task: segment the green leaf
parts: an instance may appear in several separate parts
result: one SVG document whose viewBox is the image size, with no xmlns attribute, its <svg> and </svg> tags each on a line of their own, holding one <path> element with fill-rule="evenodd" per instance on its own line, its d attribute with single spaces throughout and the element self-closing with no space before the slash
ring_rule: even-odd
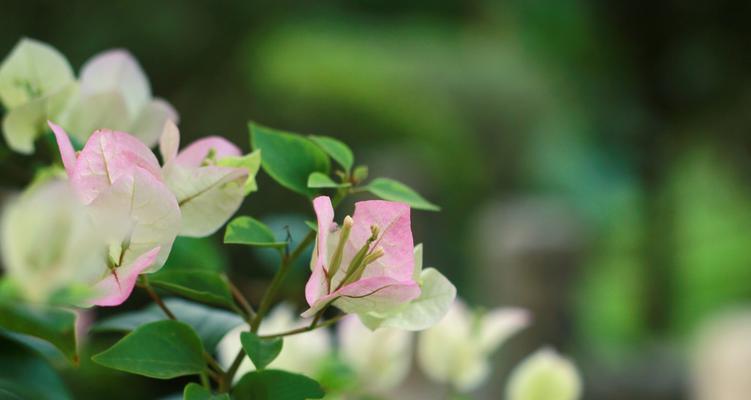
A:
<svg viewBox="0 0 751 400">
<path fill-rule="evenodd" d="M 167 263 L 158 271 L 163 272 L 177 270 L 195 270 L 226 271 L 228 263 L 226 257 L 221 248 L 214 238 L 191 238 L 178 236 L 173 245 Z"/>
<path fill-rule="evenodd" d="M 183 396 L 183 400 L 229 400 L 230 398 L 228 394 L 220 394 L 214 395 L 207 389 L 198 384 L 194 383 L 189 383 L 184 390 Z"/>
<path fill-rule="evenodd" d="M 232 220 L 226 227 L 224 239 L 224 244 L 242 244 L 254 246 L 282 248 L 286 246 L 286 242 L 276 240 L 273 233 L 270 228 L 261 222 L 249 216 L 241 216 Z"/>
<path fill-rule="evenodd" d="M 283 342 L 282 338 L 266 339 L 259 338 L 255 333 L 249 332 L 242 332 L 240 338 L 243 348 L 257 369 L 261 370 L 270 364 L 278 356 L 281 351 L 283 346 Z"/>
<path fill-rule="evenodd" d="M 225 276 L 219 273 L 212 271 L 192 270 L 178 270 L 176 271 L 161 271 L 149 276 L 149 281 L 153 286 L 165 289 L 182 296 L 201 302 L 220 305 L 229 307 L 233 307 L 234 303 L 231 291 Z"/>
<path fill-rule="evenodd" d="M 29 335 L 42 339 L 52 344 L 74 363 L 78 363 L 78 357 L 76 349 L 75 326 L 76 314 L 72 311 L 60 308 L 44 307 L 35 307 L 18 303 L 0 303 L 0 327 L 13 332 Z"/>
<path fill-rule="evenodd" d="M 57 373 L 44 358 L 26 346 L 11 339 L 0 336 L 0 365 L 4 366 L 0 370 L 0 399 L 8 399 L 61 400 L 67 400 L 72 398 Z"/>
<path fill-rule="evenodd" d="M 262 169 L 282 186 L 312 198 L 317 192 L 307 187 L 308 176 L 313 172 L 321 172 L 328 175 L 330 168 L 330 161 L 326 153 L 312 141 L 302 136 L 273 129 L 251 122 L 250 126 L 251 142 L 254 149 L 260 149 L 262 153 Z"/>
<path fill-rule="evenodd" d="M 233 390 L 233 397 L 238 400 L 294 400 L 317 399 L 322 398 L 325 394 L 318 382 L 303 375 L 288 372 L 279 370 L 259 370 L 248 373 L 242 377 Z"/>
<path fill-rule="evenodd" d="M 322 173 L 318 172 L 312 172 L 308 178 L 307 185 L 310 188 L 340 188 L 349 187 L 352 185 L 348 183 L 338 183 L 333 180 L 328 176 Z"/>
<path fill-rule="evenodd" d="M 94 356 L 92 360 L 102 366 L 131 373 L 159 379 L 169 379 L 181 376 L 201 373 L 204 369 L 203 348 L 201 341 L 194 330 L 187 324 L 171 320 L 165 320 L 151 323 L 141 326 L 123 338 L 108 349 Z"/>
<path fill-rule="evenodd" d="M 331 137 L 310 135 L 309 138 L 314 142 L 332 158 L 344 168 L 347 173 L 350 171 L 354 162 L 354 157 L 352 151 L 346 144 L 339 140 Z"/>
<path fill-rule="evenodd" d="M 175 315 L 177 319 L 190 325 L 196 332 L 201 339 L 205 348 L 211 350 L 215 349 L 220 340 L 232 329 L 243 324 L 242 318 L 230 312 L 209 307 L 180 299 L 171 298 L 165 300 L 165 304 Z M 146 324 L 167 319 L 164 313 L 154 304 L 142 310 L 121 314 L 101 321 L 91 329 L 95 332 L 105 332 L 109 331 L 128 332 Z"/>
<path fill-rule="evenodd" d="M 377 196 L 385 200 L 403 202 L 415 209 L 434 211 L 439 211 L 440 207 L 428 201 L 419 194 L 407 186 L 400 182 L 386 178 L 376 178 L 364 188 Z"/>
</svg>

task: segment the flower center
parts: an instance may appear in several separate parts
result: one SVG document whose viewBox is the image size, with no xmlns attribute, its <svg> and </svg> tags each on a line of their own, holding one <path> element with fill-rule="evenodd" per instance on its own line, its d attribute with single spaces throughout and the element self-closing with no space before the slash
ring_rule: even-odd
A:
<svg viewBox="0 0 751 400">
<path fill-rule="evenodd" d="M 379 246 L 371 248 L 372 244 L 377 241 L 380 231 L 378 225 L 371 225 L 371 235 L 363 246 L 358 251 L 352 259 L 345 271 L 345 276 L 340 282 L 334 290 L 335 291 L 339 289 L 343 286 L 356 281 L 360 279 L 366 267 L 384 255 L 385 253 L 383 248 Z M 346 217 L 344 223 L 341 235 L 332 259 L 331 267 L 329 275 L 329 279 L 331 280 L 340 267 L 344 245 L 348 239 L 352 224 L 352 218 Z"/>
</svg>

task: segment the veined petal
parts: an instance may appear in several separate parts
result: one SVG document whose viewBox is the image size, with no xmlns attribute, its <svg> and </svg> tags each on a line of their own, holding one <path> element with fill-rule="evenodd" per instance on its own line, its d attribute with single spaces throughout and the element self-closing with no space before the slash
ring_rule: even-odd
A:
<svg viewBox="0 0 751 400">
<path fill-rule="evenodd" d="M 74 173 L 70 178 L 72 184 L 85 204 L 89 203 L 116 181 L 125 176 L 132 175 L 134 170 L 138 168 L 152 175 L 157 181 L 161 181 L 161 170 L 154 154 L 140 141 L 126 132 L 106 131 L 96 131 L 87 142 L 78 157 Z"/>
<path fill-rule="evenodd" d="M 182 215 L 182 226 L 180 234 L 184 236 L 199 237 L 207 236 L 219 229 L 239 208 L 245 196 L 243 187 L 247 179 L 248 173 L 246 169 L 214 166 L 208 166 L 196 168 L 187 168 L 177 164 L 169 164 L 164 171 L 166 184 L 177 199 Z"/>
<path fill-rule="evenodd" d="M 217 160 L 229 156 L 239 156 L 242 154 L 240 149 L 235 145 L 222 137 L 216 136 L 211 136 L 203 138 L 192 143 L 181 151 L 180 151 L 174 161 L 177 164 L 186 167 L 200 167 L 208 155 L 213 151 L 214 156 Z"/>
<path fill-rule="evenodd" d="M 354 223 L 350 237 L 351 248 L 358 249 L 363 246 L 371 235 L 371 226 L 378 226 L 380 231 L 379 239 L 371 246 L 374 248 L 379 246 L 384 249 L 384 255 L 366 268 L 363 273 L 363 278 L 378 277 L 383 276 L 392 278 L 399 281 L 412 281 L 414 266 L 413 241 L 410 218 L 410 209 L 408 205 L 402 203 L 378 200 L 371 200 L 356 203 L 353 217 Z"/>
<path fill-rule="evenodd" d="M 456 288 L 447 278 L 434 268 L 427 268 L 421 272 L 420 285 L 421 291 L 420 296 L 408 303 L 392 314 L 382 317 L 372 312 L 360 315 L 362 322 L 371 329 L 375 329 L 380 326 L 397 328 L 409 331 L 418 331 L 426 329 L 438 323 L 447 313 L 456 296 Z"/>
<path fill-rule="evenodd" d="M 92 202 L 90 207 L 94 223 L 100 225 L 115 225 L 123 228 L 115 234 L 120 236 L 113 241 L 115 245 L 122 245 L 122 265 L 130 264 L 143 254 L 156 247 L 161 249 L 155 261 L 146 272 L 156 271 L 164 264 L 180 228 L 180 211 L 174 196 L 165 185 L 144 169 L 135 167 L 131 175 L 125 175 L 118 180 Z"/>
<path fill-rule="evenodd" d="M 317 217 L 318 233 L 315 247 L 313 253 L 311 263 L 312 274 L 306 285 L 305 292 L 307 302 L 312 307 L 316 304 L 319 298 L 328 294 L 328 284 L 326 274 L 325 265 L 328 261 L 328 251 L 327 242 L 330 231 L 335 227 L 334 222 L 334 210 L 330 198 L 326 196 L 320 196 L 313 200 L 314 209 Z"/>
<path fill-rule="evenodd" d="M 101 294 L 97 297 L 91 300 L 91 304 L 101 306 L 116 306 L 122 304 L 131 294 L 136 282 L 138 276 L 155 263 L 161 248 L 156 247 L 135 259 L 132 263 L 115 269 L 111 272 L 94 286 L 94 290 Z"/>
<path fill-rule="evenodd" d="M 306 318 L 312 316 L 330 303 L 347 313 L 365 313 L 369 312 L 386 313 L 394 310 L 404 303 L 414 299 L 420 295 L 420 289 L 417 283 L 412 281 L 399 281 L 386 277 L 375 277 L 371 278 L 364 278 L 347 285 L 328 295 L 319 298 L 301 315 Z"/>
<path fill-rule="evenodd" d="M 129 52 L 119 49 L 107 51 L 95 56 L 83 65 L 80 78 L 82 93 L 86 96 L 107 92 L 117 92 L 122 94 L 129 114 L 136 115 L 151 97 L 151 90 L 147 79 L 139 64 Z"/>
</svg>

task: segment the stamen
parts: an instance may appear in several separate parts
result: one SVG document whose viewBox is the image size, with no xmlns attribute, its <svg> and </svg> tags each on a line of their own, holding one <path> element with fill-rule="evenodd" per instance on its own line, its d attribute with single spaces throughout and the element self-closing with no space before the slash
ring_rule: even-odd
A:
<svg viewBox="0 0 751 400">
<path fill-rule="evenodd" d="M 204 158 L 201 164 L 201 166 L 207 166 L 216 165 L 217 160 L 216 159 L 216 151 L 214 147 L 210 148 L 207 154 Z"/>
<path fill-rule="evenodd" d="M 372 235 L 367 240 L 365 244 L 361 247 L 352 260 L 346 271 L 346 275 L 335 290 L 337 290 L 343 286 L 352 282 L 359 278 L 361 276 L 365 266 L 368 264 L 364 262 L 369 253 L 371 244 L 377 240 L 379 229 L 377 225 L 371 225 L 371 231 Z"/>
<path fill-rule="evenodd" d="M 347 241 L 351 231 L 353 223 L 352 217 L 348 216 L 343 220 L 343 225 L 340 232 L 339 241 L 336 247 L 329 266 L 328 274 L 330 280 L 334 278 L 339 268 L 342 261 L 343 253 L 344 246 Z"/>
<path fill-rule="evenodd" d="M 373 251 L 364 258 L 363 263 L 366 266 L 370 264 L 380 258 L 385 254 L 385 252 L 383 248 L 379 246 Z"/>
</svg>

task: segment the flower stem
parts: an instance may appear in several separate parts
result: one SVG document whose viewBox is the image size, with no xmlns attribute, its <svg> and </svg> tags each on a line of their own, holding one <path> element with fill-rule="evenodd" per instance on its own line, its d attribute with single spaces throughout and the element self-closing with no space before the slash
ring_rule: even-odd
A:
<svg viewBox="0 0 751 400">
<path fill-rule="evenodd" d="M 235 300 L 241 308 L 243 312 L 246 321 L 249 323 L 257 316 L 253 308 L 248 302 L 242 293 L 231 281 L 227 280 L 229 286 L 233 296 Z"/>
<path fill-rule="evenodd" d="M 319 323 L 315 319 L 310 325 L 303 327 L 279 333 L 270 335 L 260 335 L 259 338 L 264 339 L 270 339 L 284 337 L 294 335 L 311 331 L 321 328 L 327 327 L 336 323 L 344 317 L 344 314 L 342 314 L 325 321 Z"/>
<path fill-rule="evenodd" d="M 170 309 L 166 305 L 161 298 L 151 286 L 148 281 L 148 279 L 145 275 L 141 275 L 141 285 L 146 291 L 149 296 L 159 307 L 165 314 L 169 319 L 173 320 L 177 319 Z"/>
<path fill-rule="evenodd" d="M 302 241 L 298 245 L 293 252 L 286 256 L 283 256 L 280 266 L 273 278 L 269 287 L 264 294 L 255 317 L 250 323 L 251 332 L 256 333 L 260 326 L 262 320 L 268 311 L 273 300 L 282 283 L 294 262 L 315 239 L 315 232 L 310 231 Z"/>
<path fill-rule="evenodd" d="M 316 232 L 311 230 L 290 254 L 283 255 L 280 267 L 277 271 L 263 297 L 256 313 L 249 323 L 251 332 L 256 333 L 260 327 L 261 322 L 268 311 L 275 296 L 292 265 L 302 254 L 316 239 Z M 244 351 L 241 347 L 229 368 L 222 376 L 219 382 L 219 393 L 228 393 L 235 375 L 245 357 Z M 332 202 L 334 209 L 352 191 L 351 187 L 338 190 Z M 338 321 L 340 317 L 334 318 L 324 324 L 317 325 L 317 321 L 320 317 L 319 315 L 307 329 L 312 330 L 317 327 L 328 326 Z M 292 333 L 292 334 L 305 332 L 301 331 Z"/>
<path fill-rule="evenodd" d="M 261 301 L 258 310 L 250 322 L 250 330 L 255 333 L 258 331 L 261 322 L 268 310 L 274 298 L 289 270 L 294 262 L 315 239 L 315 231 L 310 231 L 307 235 L 289 255 L 283 257 L 279 268 L 273 278 Z M 244 350 L 240 349 L 232 363 L 220 381 L 219 392 L 227 392 L 245 356 Z"/>
</svg>

